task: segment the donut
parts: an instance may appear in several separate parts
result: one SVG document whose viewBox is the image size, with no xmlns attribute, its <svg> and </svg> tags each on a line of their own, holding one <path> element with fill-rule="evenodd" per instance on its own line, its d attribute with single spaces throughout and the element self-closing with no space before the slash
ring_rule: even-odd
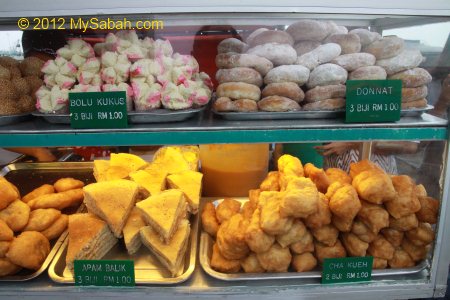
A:
<svg viewBox="0 0 450 300">
<path fill-rule="evenodd" d="M 388 79 L 400 79 L 402 82 L 402 86 L 405 87 L 411 88 L 412 87 L 417 87 L 428 84 L 432 81 L 432 77 L 428 71 L 422 68 L 414 68 L 408 70 L 397 73 L 394 74 L 389 76 Z"/>
<path fill-rule="evenodd" d="M 293 100 L 298 103 L 304 99 L 305 95 L 302 89 L 296 83 L 292 82 L 282 82 L 278 83 L 271 83 L 266 86 L 262 91 L 262 97 L 275 96 L 282 96 Z"/>
<path fill-rule="evenodd" d="M 327 99 L 309 103 L 305 104 L 302 108 L 304 110 L 309 111 L 324 110 L 329 111 L 338 110 L 344 108 L 345 108 L 345 99 L 341 98 L 335 98 L 331 99 Z"/>
<path fill-rule="evenodd" d="M 263 32 L 268 30 L 270 29 L 264 28 L 260 28 L 256 29 L 256 30 L 249 34 L 245 41 L 248 45 L 249 44 L 253 43 L 253 39 L 258 35 Z"/>
<path fill-rule="evenodd" d="M 279 82 L 295 82 L 300 86 L 304 84 L 308 81 L 309 75 L 309 69 L 303 66 L 299 65 L 284 65 L 271 69 L 264 78 L 264 83 L 267 84 Z"/>
<path fill-rule="evenodd" d="M 220 97 L 218 98 L 217 98 L 213 105 L 213 109 L 216 111 L 220 112 L 225 111 L 234 111 L 234 106 L 231 99 L 227 97 Z"/>
<path fill-rule="evenodd" d="M 372 32 L 366 29 L 361 28 L 357 28 L 350 31 L 349 33 L 355 34 L 359 36 L 361 44 L 363 47 L 368 45 L 378 40 L 381 40 L 382 38 L 380 34 L 376 32 Z"/>
<path fill-rule="evenodd" d="M 298 41 L 293 47 L 295 51 L 296 51 L 298 56 L 300 56 L 311 51 L 315 49 L 321 45 L 321 43 L 317 41 Z"/>
<path fill-rule="evenodd" d="M 253 47 L 259 45 L 270 43 L 287 44 L 291 46 L 294 44 L 294 41 L 290 35 L 284 31 L 274 30 L 265 30 L 263 31 L 262 31 L 253 38 L 250 40 L 249 47 Z"/>
<path fill-rule="evenodd" d="M 346 82 L 348 73 L 345 69 L 335 64 L 328 63 L 319 66 L 314 69 L 311 73 L 308 81 L 306 85 L 310 89 L 311 89 L 317 86 L 343 84 Z"/>
<path fill-rule="evenodd" d="M 294 41 L 321 41 L 326 38 L 329 34 L 330 27 L 324 22 L 317 21 L 313 20 L 305 19 L 306 20 L 301 20 L 289 25 L 285 32 L 289 33 L 293 37 Z"/>
<path fill-rule="evenodd" d="M 348 29 L 344 26 L 338 26 L 335 22 L 330 20 L 331 21 L 325 21 L 325 23 L 328 29 L 328 35 L 337 34 L 346 34 L 348 33 Z"/>
<path fill-rule="evenodd" d="M 424 58 L 419 50 L 415 49 L 406 49 L 398 55 L 394 57 L 385 59 L 377 60 L 376 65 L 383 67 L 388 75 L 391 75 L 409 69 L 415 68 L 421 64 Z"/>
<path fill-rule="evenodd" d="M 409 102 L 402 102 L 401 104 L 401 108 L 402 110 L 414 108 L 423 108 L 427 106 L 427 99 L 420 99 L 418 100 L 417 100 Z"/>
<path fill-rule="evenodd" d="M 263 111 L 274 112 L 278 112 L 293 111 L 300 110 L 300 107 L 298 103 L 288 98 L 280 96 L 269 96 L 262 99 L 262 100 L 258 102 L 258 108 Z"/>
<path fill-rule="evenodd" d="M 326 63 L 336 58 L 340 55 L 341 51 L 340 45 L 333 43 L 329 43 L 322 45 L 307 53 L 302 55 L 297 58 L 296 64 L 304 66 L 311 70 L 318 66 L 318 65 Z"/>
<path fill-rule="evenodd" d="M 423 86 L 412 88 L 402 88 L 402 96 L 401 101 L 404 102 L 410 102 L 425 98 L 427 97 L 428 91 L 427 87 L 428 86 L 424 85 Z"/>
<path fill-rule="evenodd" d="M 219 43 L 217 49 L 219 54 L 220 53 L 226 53 L 230 52 L 239 53 L 245 52 L 244 51 L 247 46 L 247 44 L 235 38 L 228 38 L 223 40 Z"/>
<path fill-rule="evenodd" d="M 310 90 L 308 90 L 305 94 L 305 101 L 308 102 L 315 102 L 332 98 L 345 98 L 346 92 L 346 86 L 342 84 L 337 84 L 339 85 L 335 85 L 317 86 Z"/>
<path fill-rule="evenodd" d="M 218 86 L 216 92 L 217 97 L 227 97 L 234 100 L 241 99 L 249 99 L 257 101 L 260 100 L 261 93 L 259 87 L 255 85 L 250 84 L 241 82 L 226 82 L 228 83 L 223 83 Z"/>
<path fill-rule="evenodd" d="M 215 102 L 213 106 L 213 109 L 218 112 L 250 112 L 257 111 L 258 107 L 256 101 L 248 99 L 240 99 L 233 101 L 230 98 L 226 97 L 219 97 Z"/>
<path fill-rule="evenodd" d="M 227 82 L 243 82 L 259 86 L 262 86 L 263 82 L 263 79 L 260 73 L 255 70 L 251 68 L 241 67 L 235 67 L 237 68 L 225 69 L 219 69 L 216 74 L 216 79 L 219 83 L 219 84 Z"/>
<path fill-rule="evenodd" d="M 341 47 L 341 54 L 345 54 L 354 53 L 360 52 L 361 48 L 361 44 L 359 36 L 355 34 L 333 34 L 326 38 L 324 42 L 327 43 L 336 43 L 340 45 Z"/>
<path fill-rule="evenodd" d="M 217 55 L 215 60 L 216 66 L 220 69 L 225 68 L 223 69 L 228 69 L 238 67 L 247 67 L 252 68 L 259 72 L 264 77 L 273 67 L 272 62 L 266 58 L 255 55 L 249 54 L 226 53 L 222 53 Z"/>
<path fill-rule="evenodd" d="M 399 55 L 404 49 L 404 40 L 396 36 L 385 36 L 381 40 L 377 40 L 368 45 L 364 47 L 362 51 L 368 53 L 373 54 L 377 60 L 390 58 Z"/>
<path fill-rule="evenodd" d="M 272 62 L 274 66 L 294 64 L 297 58 L 297 54 L 291 45 L 287 44 L 269 43 L 265 43 L 267 44 L 258 45 L 251 48 L 246 51 L 246 53 L 255 55 L 266 58 Z M 254 39 L 256 39 L 262 34 L 268 31 L 265 31 L 259 35 Z"/>
<path fill-rule="evenodd" d="M 367 53 L 349 53 L 351 54 L 347 54 L 341 55 L 332 60 L 330 62 L 338 65 L 342 67 L 348 71 L 352 71 L 357 69 L 361 67 L 369 66 L 373 66 L 375 64 L 376 60 L 375 56 L 371 54 Z"/>
<path fill-rule="evenodd" d="M 386 79 L 387 75 L 386 71 L 382 67 L 376 66 L 364 66 L 366 67 L 362 67 L 358 68 L 350 73 L 348 79 L 353 80 L 382 80 Z"/>
</svg>

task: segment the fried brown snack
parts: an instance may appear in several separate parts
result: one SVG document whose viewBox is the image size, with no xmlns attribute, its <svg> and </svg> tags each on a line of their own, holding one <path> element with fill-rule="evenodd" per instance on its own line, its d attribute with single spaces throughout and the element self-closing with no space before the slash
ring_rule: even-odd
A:
<svg viewBox="0 0 450 300">
<path fill-rule="evenodd" d="M 419 223 L 417 218 L 415 214 L 411 214 L 397 219 L 390 217 L 389 223 L 389 227 L 400 231 L 406 231 L 411 230 L 418 227 Z"/>
<path fill-rule="evenodd" d="M 323 263 L 325 258 L 333 258 L 346 257 L 347 254 L 345 249 L 342 244 L 338 239 L 335 244 L 335 245 L 331 246 L 327 246 L 319 242 L 315 242 L 314 244 L 315 248 L 315 255 L 319 262 Z"/>
<path fill-rule="evenodd" d="M 228 220 L 221 224 L 218 230 L 217 235 L 217 244 L 221 254 L 227 259 L 238 260 L 246 257 L 249 252 L 248 246 L 245 240 L 245 233 L 247 225 L 241 214 L 236 214 Z"/>
<path fill-rule="evenodd" d="M 0 211 L 0 219 L 4 221 L 8 226 L 12 230 L 15 232 L 23 230 L 27 224 L 29 220 L 30 213 L 30 209 L 27 204 L 19 200 L 15 200 L 17 201 L 12 202 L 8 207 Z"/>
<path fill-rule="evenodd" d="M 303 165 L 299 159 L 290 155 L 285 154 L 280 157 L 277 163 L 278 167 L 279 175 L 279 181 L 280 191 L 285 191 L 289 181 L 294 178 L 303 177 L 304 175 Z"/>
<path fill-rule="evenodd" d="M 305 234 L 302 238 L 302 239 L 290 245 L 290 250 L 295 254 L 301 254 L 307 252 L 313 252 L 314 250 L 314 243 L 312 234 L 308 231 L 307 230 Z"/>
<path fill-rule="evenodd" d="M 353 233 L 360 239 L 365 242 L 370 243 L 376 239 L 377 235 L 372 232 L 371 231 L 366 225 L 357 218 L 354 222 L 351 231 Z"/>
<path fill-rule="evenodd" d="M 256 254 L 258 260 L 260 264 L 266 271 L 271 272 L 287 272 L 288 269 L 291 262 L 292 257 L 289 248 L 282 248 L 278 243 L 274 243 L 268 251 L 261 253 Z"/>
<path fill-rule="evenodd" d="M 319 192 L 314 184 L 310 179 L 302 177 L 297 178 L 293 178 L 288 184 L 286 188 L 282 202 L 280 211 L 282 216 L 289 217 L 289 216 L 297 218 L 305 218 L 312 214 L 316 213 L 318 209 L 319 196 Z"/>
<path fill-rule="evenodd" d="M 32 210 L 42 208 L 53 208 L 59 210 L 61 210 L 65 208 L 80 205 L 84 198 L 83 190 L 81 189 L 75 189 L 62 192 L 58 193 L 48 194 L 40 196 L 31 200 L 27 203 Z"/>
<path fill-rule="evenodd" d="M 428 246 L 417 246 L 415 245 L 410 241 L 406 238 L 404 238 L 402 242 L 401 248 L 406 251 L 409 255 L 415 262 L 420 261 L 426 258 L 428 251 L 431 248 Z"/>
<path fill-rule="evenodd" d="M 358 238 L 355 234 L 351 233 L 343 233 L 341 236 L 341 240 L 347 252 L 348 256 L 355 256 L 357 257 L 362 256 L 366 256 L 366 252 L 368 248 L 369 244 L 365 242 Z"/>
<path fill-rule="evenodd" d="M 220 251 L 217 245 L 217 243 L 214 243 L 213 248 L 212 255 L 210 263 L 212 268 L 217 271 L 219 272 L 226 273 L 235 273 L 239 272 L 241 267 L 240 262 L 239 260 L 233 260 L 227 259 L 221 255 Z"/>
<path fill-rule="evenodd" d="M 419 196 L 418 199 L 420 203 L 421 207 L 419 211 L 416 212 L 416 215 L 419 221 L 428 223 L 432 224 L 436 224 L 437 222 L 439 207 L 439 201 L 431 197 L 423 197 Z"/>
<path fill-rule="evenodd" d="M 381 204 L 385 202 L 392 202 L 396 195 L 396 191 L 394 188 L 391 178 L 383 171 L 372 169 L 370 170 L 364 171 L 353 177 L 352 185 L 356 190 L 360 198 L 374 204 Z"/>
<path fill-rule="evenodd" d="M 394 251 L 394 254 L 392 259 L 388 260 L 388 265 L 392 268 L 407 268 L 412 267 L 416 264 L 415 263 L 407 252 L 400 248 Z"/>
<path fill-rule="evenodd" d="M 331 223 L 331 212 L 329 208 L 329 203 L 328 199 L 323 193 L 319 193 L 318 210 L 304 219 L 304 222 L 306 226 L 313 229 L 315 228 L 319 228 L 325 225 L 327 225 Z"/>
<path fill-rule="evenodd" d="M 5 258 L 0 258 L 0 277 L 5 276 L 12 275 L 18 273 L 21 269 L 21 267 L 12 263 L 9 259 Z"/>
<path fill-rule="evenodd" d="M 367 251 L 370 255 L 388 260 L 392 259 L 395 250 L 391 243 L 388 242 L 382 235 L 378 235 L 374 241 L 370 243 L 368 248 Z"/>
<path fill-rule="evenodd" d="M 50 245 L 48 240 L 45 236 L 38 232 L 32 231 L 27 231 L 22 233 L 16 238 L 12 241 L 6 256 L 11 262 L 15 264 L 28 269 L 37 270 L 41 267 L 42 263 L 44 262 L 50 251 Z"/>
<path fill-rule="evenodd" d="M 60 214 L 62 215 L 49 227 L 41 232 L 48 240 L 52 240 L 59 237 L 66 229 L 68 225 L 68 216 L 64 214 Z"/>
<path fill-rule="evenodd" d="M 276 171 L 272 171 L 268 173 L 266 177 L 260 185 L 260 191 L 280 191 L 279 180 L 279 173 Z"/>
<path fill-rule="evenodd" d="M 293 221 L 293 224 L 290 230 L 284 234 L 280 235 L 277 235 L 276 238 L 277 242 L 284 248 L 302 239 L 304 235 L 305 235 L 307 230 L 306 227 L 302 221 L 298 219 L 297 219 Z"/>
<path fill-rule="evenodd" d="M 61 216 L 61 212 L 60 211 L 55 209 L 50 208 L 48 209 L 38 209 L 31 212 L 29 220 L 26 226 L 23 230 L 26 231 L 42 231 L 48 228 Z"/>
<path fill-rule="evenodd" d="M 409 215 L 415 213 L 419 211 L 421 207 L 420 203 L 415 192 L 416 185 L 412 178 L 403 174 L 398 176 L 392 176 L 392 182 L 398 195 L 393 200 L 385 204 L 387 210 L 394 218 L 398 219 Z"/>
<path fill-rule="evenodd" d="M 84 182 L 81 181 L 73 178 L 61 178 L 54 183 L 54 187 L 57 192 L 62 192 L 74 189 L 79 189 L 83 187 L 84 187 Z"/>
<path fill-rule="evenodd" d="M 358 219 L 364 223 L 374 234 L 378 234 L 381 229 L 389 226 L 389 213 L 380 205 L 373 204 L 368 202 L 362 201 L 362 207 L 358 214 Z"/>
<path fill-rule="evenodd" d="M 332 186 L 341 186 L 338 188 L 330 187 L 330 193 L 326 192 L 329 199 L 329 205 L 330 209 L 333 214 L 341 219 L 346 220 L 352 220 L 358 213 L 362 206 L 357 193 L 354 187 L 350 185 L 343 185 L 338 182 L 332 184 Z"/>
<path fill-rule="evenodd" d="M 54 186 L 49 184 L 45 184 L 35 189 L 29 193 L 25 195 L 22 199 L 23 202 L 28 203 L 29 201 L 34 199 L 40 196 L 48 194 L 51 194 L 55 192 Z"/>
<path fill-rule="evenodd" d="M 427 197 L 427 192 L 425 188 L 422 184 L 418 184 L 420 185 L 416 185 L 415 190 L 414 190 L 418 198 L 419 197 Z"/>
<path fill-rule="evenodd" d="M 320 228 L 314 229 L 313 228 L 312 233 L 313 235 L 316 240 L 327 246 L 334 246 L 338 238 L 339 232 L 333 225 L 326 225 Z"/>
<path fill-rule="evenodd" d="M 380 258 L 376 257 L 374 257 L 373 260 L 373 264 L 372 268 L 375 269 L 383 269 L 387 268 L 388 264 L 388 261 L 385 259 Z"/>
<path fill-rule="evenodd" d="M 252 203 L 253 206 L 258 207 L 259 200 L 259 196 L 261 191 L 260 189 L 251 189 L 253 190 L 249 190 L 249 202 Z"/>
<path fill-rule="evenodd" d="M 307 253 L 300 254 L 298 255 L 294 255 L 292 261 L 292 266 L 296 272 L 305 272 L 313 270 L 317 265 L 317 260 L 312 253 L 307 252 Z"/>
<path fill-rule="evenodd" d="M 332 218 L 332 223 L 339 231 L 344 232 L 350 232 L 353 225 L 353 218 L 349 219 L 343 219 L 337 216 L 333 215 Z"/>
<path fill-rule="evenodd" d="M 405 233 L 410 242 L 417 246 L 424 246 L 429 244 L 432 243 L 435 237 L 435 234 L 430 224 L 426 223 L 419 223 L 419 225 L 417 228 L 410 230 Z"/>
<path fill-rule="evenodd" d="M 7 207 L 13 202 L 18 199 L 20 199 L 20 195 L 17 188 L 13 184 L 8 181 L 2 176 L 0 176 L 0 210 L 1 210 Z"/>
<path fill-rule="evenodd" d="M 329 185 L 332 183 L 330 179 L 328 177 L 323 169 L 320 169 L 316 167 L 312 164 L 311 163 L 307 163 L 304 167 L 305 178 L 306 177 L 310 178 L 316 186 L 319 191 L 323 193 L 326 193 Z"/>
<path fill-rule="evenodd" d="M 265 270 L 261 265 L 259 262 L 255 253 L 250 253 L 248 256 L 240 261 L 241 266 L 245 273 L 261 273 L 265 272 Z"/>
<path fill-rule="evenodd" d="M 258 253 L 268 251 L 272 245 L 275 241 L 275 237 L 267 234 L 262 229 L 260 225 L 260 210 L 258 207 L 253 214 L 248 227 L 246 228 L 245 235 L 245 240 L 249 248 L 254 252 Z"/>
<path fill-rule="evenodd" d="M 204 205 L 201 216 L 202 222 L 203 230 L 207 232 L 210 236 L 215 237 L 219 228 L 219 223 L 216 217 L 216 211 L 214 205 L 210 202 L 208 202 Z"/>
<path fill-rule="evenodd" d="M 359 174 L 365 171 L 370 170 L 376 170 L 383 171 L 381 168 L 374 163 L 369 160 L 365 159 L 363 160 L 355 163 L 351 163 L 350 166 L 350 171 L 349 173 L 352 179 L 353 179 Z"/>
<path fill-rule="evenodd" d="M 14 238 L 14 234 L 12 230 L 9 227 L 6 222 L 1 219 L 0 220 L 0 241 L 10 241 Z"/>
<path fill-rule="evenodd" d="M 220 224 L 229 219 L 234 215 L 240 212 L 241 204 L 240 202 L 234 199 L 228 198 L 226 198 L 217 206 L 216 211 L 216 216 L 219 223 Z"/>
<path fill-rule="evenodd" d="M 325 172 L 329 179 L 331 183 L 336 182 L 336 181 L 341 183 L 342 184 L 350 184 L 352 183 L 352 179 L 345 171 L 338 168 L 330 168 L 325 171 Z"/>
<path fill-rule="evenodd" d="M 293 223 L 293 219 L 289 217 L 282 216 L 281 211 L 282 204 L 283 198 L 283 193 L 279 192 L 267 191 L 265 192 L 261 192 L 259 200 L 260 212 L 260 226 L 267 234 L 272 235 L 277 235 L 287 233 L 291 227 Z"/>
<path fill-rule="evenodd" d="M 8 252 L 10 244 L 11 244 L 11 241 L 0 241 L 0 258 L 2 258 L 6 257 L 6 253 Z"/>
<path fill-rule="evenodd" d="M 395 248 L 400 247 L 401 244 L 404 237 L 404 232 L 391 228 L 385 228 L 381 230 L 381 233 Z"/>
<path fill-rule="evenodd" d="M 242 211 L 241 212 L 245 220 L 246 219 L 250 220 L 252 216 L 257 207 L 257 206 L 252 203 L 249 201 L 248 201 L 244 203 L 242 207 Z"/>
</svg>

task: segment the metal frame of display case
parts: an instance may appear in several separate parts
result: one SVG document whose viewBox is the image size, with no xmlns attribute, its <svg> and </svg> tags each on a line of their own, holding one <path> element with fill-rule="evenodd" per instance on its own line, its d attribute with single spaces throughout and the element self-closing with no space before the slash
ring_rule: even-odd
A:
<svg viewBox="0 0 450 300">
<path fill-rule="evenodd" d="M 22 123 L 0 127 L 0 147 L 25 146 L 81 146 L 92 145 L 101 146 L 223 143 L 293 142 L 397 140 L 437 140 L 450 141 L 447 121 L 425 114 L 420 118 L 404 118 L 395 123 L 363 124 L 346 124 L 341 120 L 267 121 L 263 122 L 247 121 L 225 121 L 205 114 L 184 122 L 168 124 L 141 124 L 118 130 L 75 130 L 66 125 L 49 124 L 42 120 L 36 119 Z M 214 279 L 205 274 L 198 265 L 192 277 L 187 282 L 170 287 L 153 285 L 131 288 L 83 288 L 52 283 L 46 275 L 28 282 L 10 283 L 0 282 L 0 298 L 15 297 L 35 299 L 65 298 L 69 299 L 96 298 L 123 298 L 126 293 L 127 299 L 155 298 L 159 299 L 222 298 L 271 299 L 275 297 L 286 299 L 317 299 L 342 298 L 348 299 L 375 298 L 401 299 L 435 297 L 443 296 L 447 283 L 448 267 L 450 260 L 450 209 L 449 205 L 450 171 L 445 162 L 443 191 L 439 222 L 432 263 L 429 269 L 412 275 L 377 278 L 367 283 L 331 285 L 321 285 L 317 279 L 248 282 L 225 282 Z M 184 1 L 170 0 L 158 3 L 141 0 L 133 0 L 126 2 L 114 0 L 88 1 L 51 1 L 40 0 L 36 1 L 1 1 L 0 24 L 4 29 L 16 28 L 15 23 L 19 17 L 48 16 L 72 16 L 142 14 L 171 14 L 171 20 L 180 20 L 188 14 L 219 13 L 226 15 L 232 13 L 260 13 L 259 17 L 276 13 L 283 15 L 300 13 L 311 14 L 380 14 L 405 16 L 405 23 L 409 22 L 408 16 L 437 16 L 441 20 L 448 20 L 450 15 L 450 2 L 446 0 L 414 1 L 407 0 L 393 1 L 388 0 L 368 1 L 322 1 L 320 6 L 313 0 L 294 1 L 290 0 L 269 1 L 263 2 L 255 0 L 245 1 L 232 0 L 216 4 L 209 0 Z M 445 151 L 445 161 L 448 162 L 449 152 L 448 146 Z"/>
</svg>

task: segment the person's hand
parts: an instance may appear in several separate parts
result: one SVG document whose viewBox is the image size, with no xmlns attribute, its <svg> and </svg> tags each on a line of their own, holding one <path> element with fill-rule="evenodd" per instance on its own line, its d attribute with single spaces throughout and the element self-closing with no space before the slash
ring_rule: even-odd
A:
<svg viewBox="0 0 450 300">
<path fill-rule="evenodd" d="M 38 162 L 51 162 L 56 160 L 56 157 L 52 154 L 50 150 L 46 148 L 36 148 L 33 156 L 37 159 Z"/>
<path fill-rule="evenodd" d="M 351 149 L 357 149 L 359 145 L 359 143 L 355 142 L 333 142 L 322 146 L 318 146 L 314 147 L 317 151 L 319 153 L 325 156 L 334 155 L 332 154 L 339 155 L 340 155 Z"/>
</svg>

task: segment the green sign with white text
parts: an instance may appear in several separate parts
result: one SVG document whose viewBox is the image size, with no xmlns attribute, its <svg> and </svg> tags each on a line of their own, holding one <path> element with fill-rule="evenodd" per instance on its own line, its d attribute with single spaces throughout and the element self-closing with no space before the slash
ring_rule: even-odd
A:
<svg viewBox="0 0 450 300">
<path fill-rule="evenodd" d="M 390 122 L 400 120 L 401 103 L 402 85 L 401 80 L 348 80 L 346 83 L 346 123 L 355 123 Z"/>
<path fill-rule="evenodd" d="M 371 280 L 373 259 L 372 255 L 367 257 L 355 257 L 333 258 L 326 258 L 323 263 L 322 280 L 322 284 L 356 282 L 369 281 Z"/>
<path fill-rule="evenodd" d="M 135 286 L 134 260 L 74 260 L 74 277 L 76 286 Z"/>
<path fill-rule="evenodd" d="M 93 129 L 116 128 L 126 128 L 128 125 L 128 121 L 126 99 L 126 91 L 116 91 L 114 92 L 83 92 L 69 93 L 69 103 L 71 126 L 73 128 L 89 128 Z"/>
</svg>

